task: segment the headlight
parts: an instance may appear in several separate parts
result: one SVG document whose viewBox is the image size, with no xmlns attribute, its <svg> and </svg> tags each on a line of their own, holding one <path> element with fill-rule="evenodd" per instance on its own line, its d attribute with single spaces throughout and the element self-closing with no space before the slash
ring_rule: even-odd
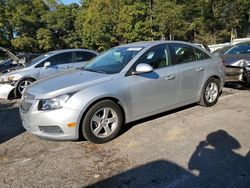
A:
<svg viewBox="0 0 250 188">
<path fill-rule="evenodd" d="M 39 101 L 38 110 L 42 111 L 47 110 L 51 110 L 63 108 L 64 105 L 70 97 L 70 95 L 64 95 L 51 99 L 44 99 Z"/>
<path fill-rule="evenodd" d="M 4 82 L 12 81 L 16 81 L 22 78 L 22 76 L 20 75 L 14 75 L 6 76 L 8 75 L 4 75 L 1 77 L 1 81 Z"/>
<path fill-rule="evenodd" d="M 23 77 L 20 75 L 10 75 L 12 76 L 8 76 L 8 81 L 15 81 L 21 79 Z"/>
</svg>

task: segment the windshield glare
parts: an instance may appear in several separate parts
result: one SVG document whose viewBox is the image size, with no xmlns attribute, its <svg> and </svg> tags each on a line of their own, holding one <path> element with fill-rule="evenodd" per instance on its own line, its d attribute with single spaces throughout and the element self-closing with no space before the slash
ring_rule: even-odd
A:
<svg viewBox="0 0 250 188">
<path fill-rule="evenodd" d="M 86 65 L 84 69 L 88 71 L 92 71 L 97 72 L 109 74 L 119 73 L 128 63 L 131 59 L 137 55 L 143 48 L 141 47 L 117 47 L 109 50 L 96 58 L 92 61 Z"/>
</svg>

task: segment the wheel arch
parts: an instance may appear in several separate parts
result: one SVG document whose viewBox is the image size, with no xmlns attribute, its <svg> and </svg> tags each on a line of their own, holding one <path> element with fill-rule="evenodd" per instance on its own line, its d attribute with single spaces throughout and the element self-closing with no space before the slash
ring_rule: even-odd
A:
<svg viewBox="0 0 250 188">
<path fill-rule="evenodd" d="M 17 86 L 20 82 L 28 79 L 33 79 L 31 80 L 36 81 L 38 80 L 33 77 L 29 76 L 24 76 L 26 77 L 23 77 L 16 82 L 15 86 L 17 87 Z"/>
<path fill-rule="evenodd" d="M 201 96 L 204 88 L 206 84 L 208 81 L 209 80 L 212 78 L 214 78 L 218 80 L 220 84 L 219 86 L 219 90 L 220 92 L 223 86 L 222 85 L 222 81 L 221 83 L 222 79 L 217 75 L 211 75 L 206 78 L 208 79 L 205 79 L 203 84 L 199 92 L 199 100 Z"/>
<path fill-rule="evenodd" d="M 21 97 L 19 95 L 21 94 L 18 94 L 18 87 L 19 83 L 25 80 L 32 79 L 34 83 L 36 80 L 36 79 L 32 77 L 28 76 L 27 76 L 25 77 L 24 77 L 18 80 L 18 82 L 17 80 L 15 84 L 14 95 L 16 97 Z"/>
<path fill-rule="evenodd" d="M 111 96 L 105 96 L 107 97 L 103 97 L 96 99 L 89 104 L 85 109 L 81 115 L 80 118 L 78 125 L 77 132 L 78 130 L 78 138 L 83 138 L 82 132 L 80 131 L 82 127 L 82 123 L 86 114 L 92 106 L 101 101 L 105 100 L 109 100 L 115 102 L 120 108 L 122 112 L 123 117 L 123 121 L 126 122 L 126 111 L 124 106 L 118 98 Z"/>
</svg>

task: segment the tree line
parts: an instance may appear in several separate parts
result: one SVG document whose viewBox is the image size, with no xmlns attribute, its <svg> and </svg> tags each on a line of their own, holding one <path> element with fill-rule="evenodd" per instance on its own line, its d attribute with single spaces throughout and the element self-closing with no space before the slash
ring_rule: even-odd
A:
<svg viewBox="0 0 250 188">
<path fill-rule="evenodd" d="M 46 51 L 65 48 L 87 48 L 95 50 L 102 51 L 117 45 L 130 42 L 146 40 L 183 40 L 193 42 L 210 44 L 224 42 L 228 42 L 231 37 L 245 37 L 250 34 L 250 0 L 136 0 L 81 0 L 80 5 L 76 4 L 65 5 L 55 0 L 0 0 L 0 46 L 8 48 L 14 51 Z"/>
</svg>

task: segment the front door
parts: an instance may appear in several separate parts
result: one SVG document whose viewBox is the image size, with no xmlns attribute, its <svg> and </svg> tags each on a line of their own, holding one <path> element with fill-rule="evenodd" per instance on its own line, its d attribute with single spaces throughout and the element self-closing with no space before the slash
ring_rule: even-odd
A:
<svg viewBox="0 0 250 188">
<path fill-rule="evenodd" d="M 134 117 L 138 117 L 142 116 L 156 112 L 163 111 L 168 107 L 175 105 L 176 99 L 176 92 L 177 74 L 175 66 L 172 66 L 172 62 L 168 45 L 164 44 L 153 47 L 143 54 L 135 64 L 132 69 L 135 69 L 136 65 L 143 63 L 150 64 L 154 68 L 153 72 L 135 75 L 130 76 L 131 93 L 132 103 L 132 109 Z"/>
</svg>

